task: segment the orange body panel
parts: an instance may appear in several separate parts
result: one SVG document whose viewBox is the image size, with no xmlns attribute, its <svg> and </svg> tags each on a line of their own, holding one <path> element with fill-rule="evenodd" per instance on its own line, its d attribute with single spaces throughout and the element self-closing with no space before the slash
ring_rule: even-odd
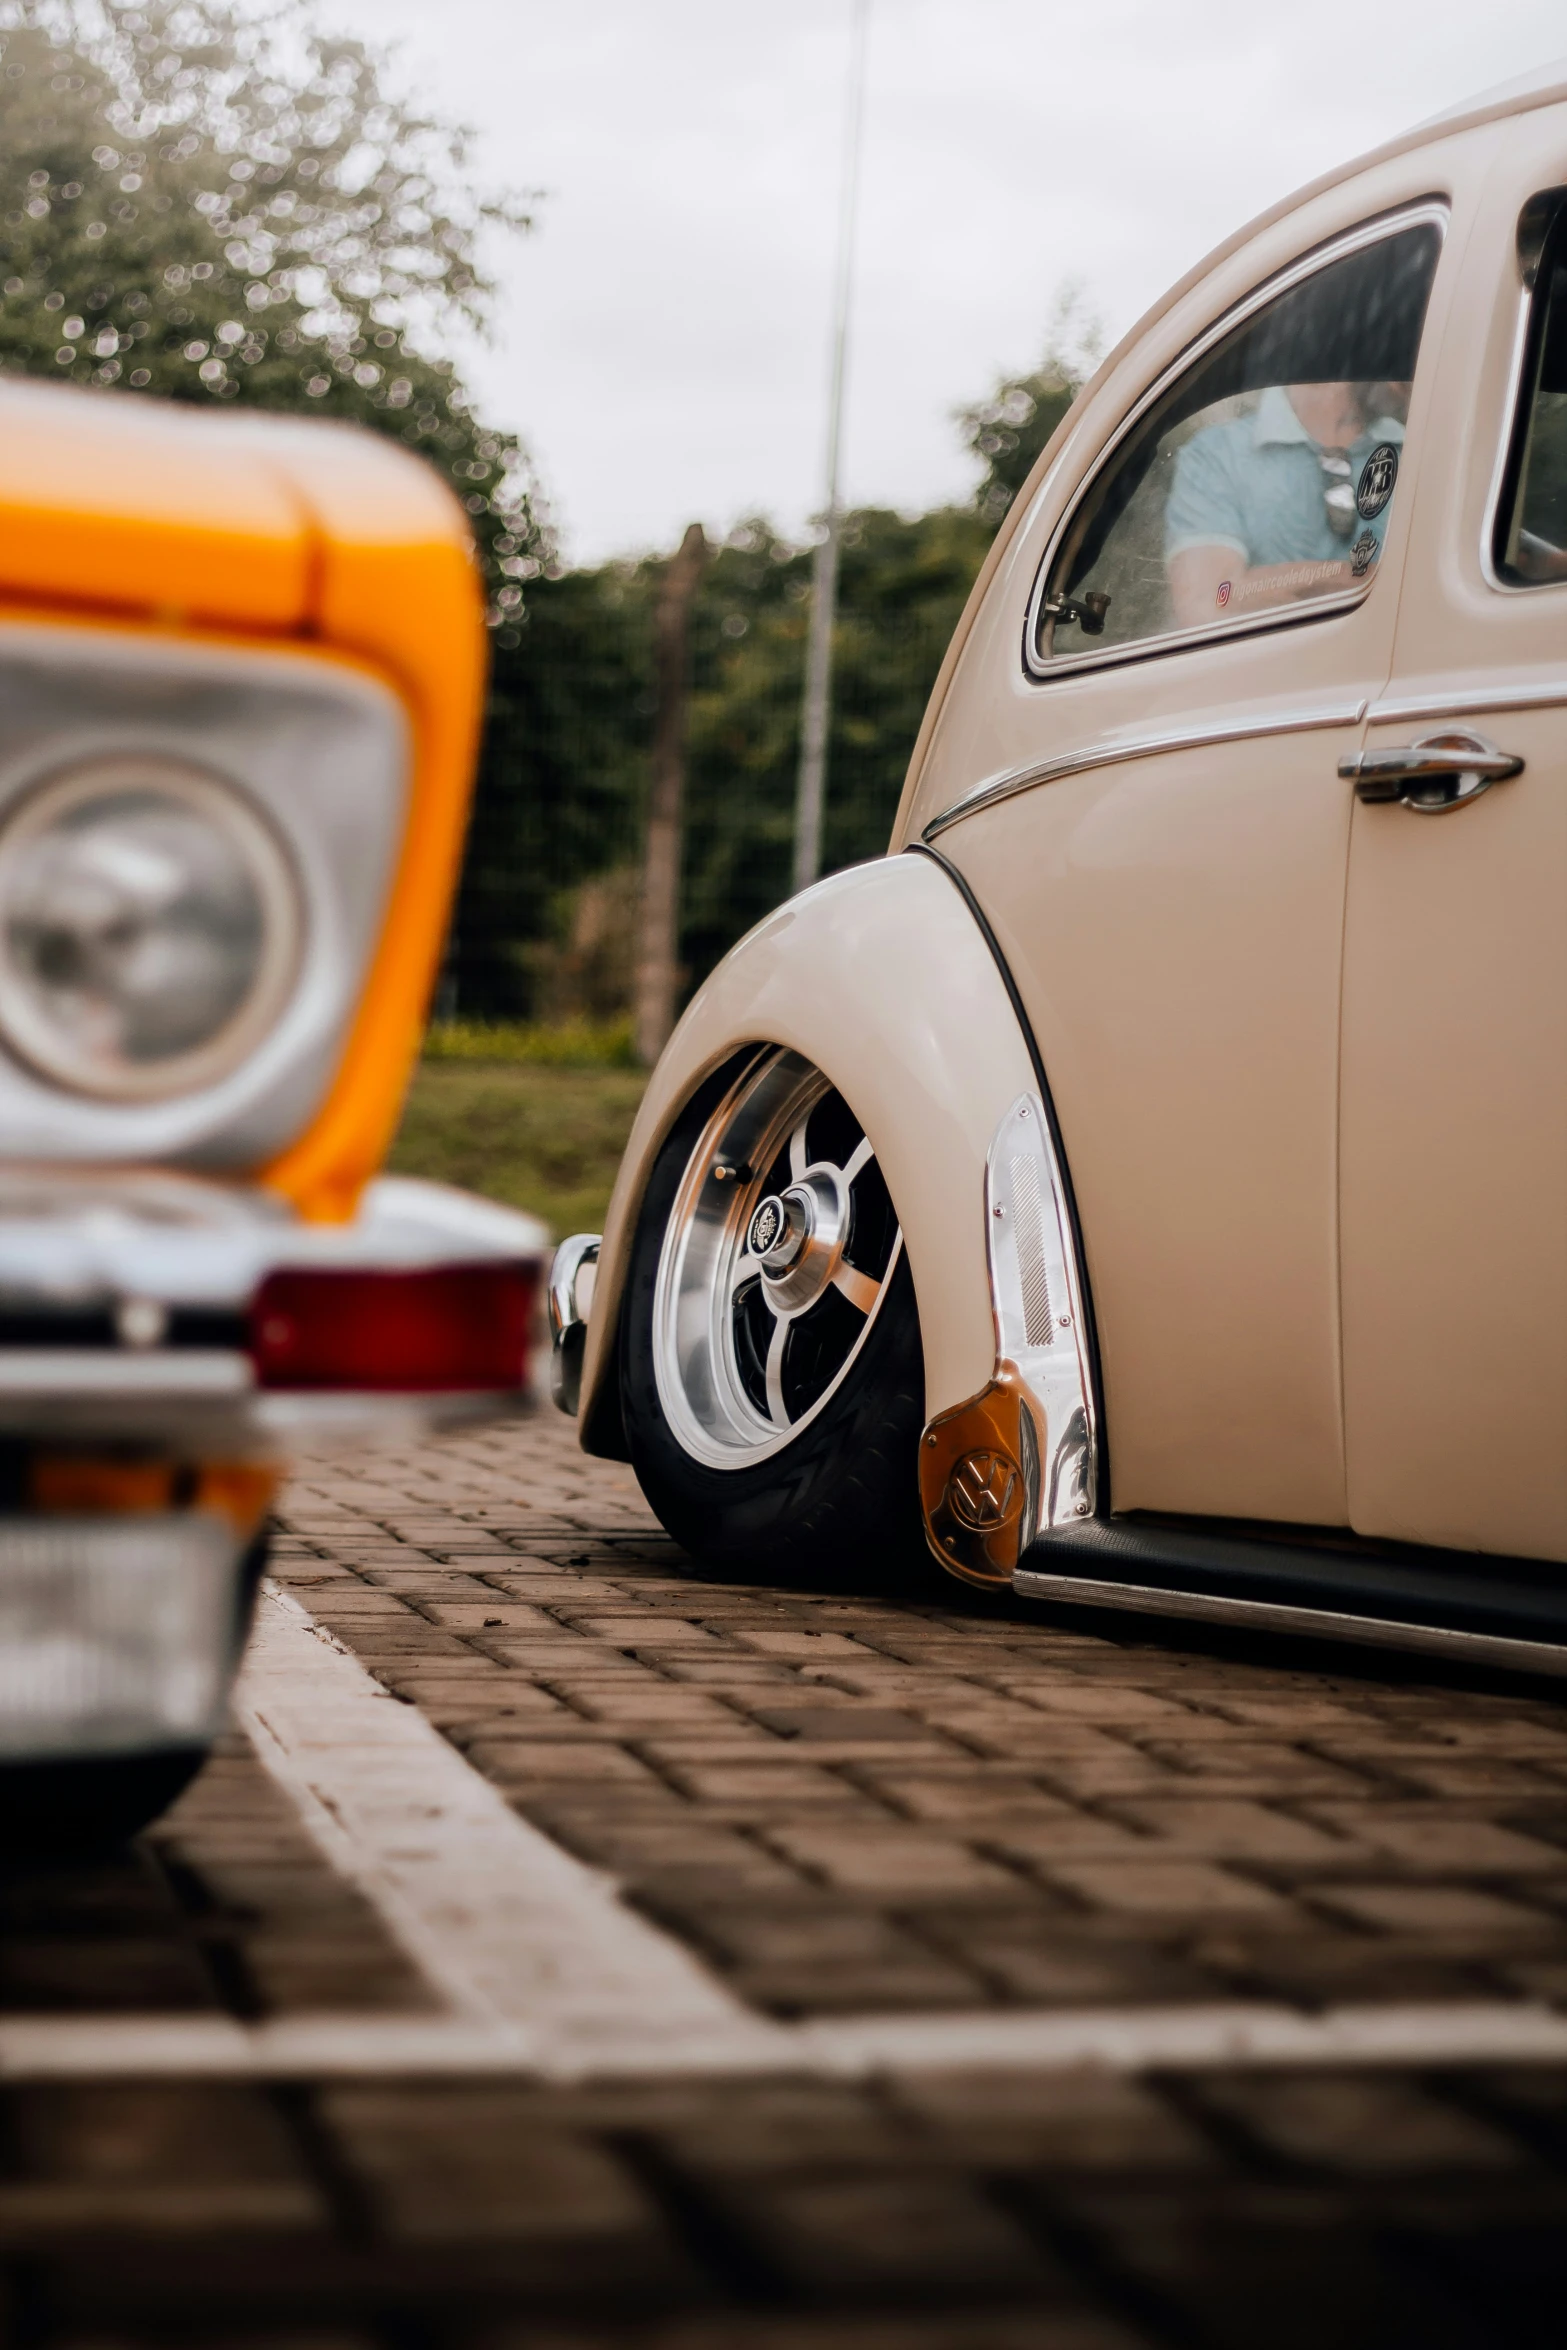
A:
<svg viewBox="0 0 1567 2350">
<path fill-rule="evenodd" d="M 258 1177 L 312 1221 L 345 1219 L 380 1162 L 395 1126 L 439 958 L 462 846 L 486 662 L 481 596 L 464 515 L 427 466 L 370 433 L 326 424 L 206 412 L 138 396 L 6 383 L 0 393 L 0 594 L 10 617 L 60 620 L 72 609 L 191 636 L 300 641 L 373 670 L 398 696 L 409 716 L 414 758 L 406 830 L 366 986 L 335 1077 L 306 1128 Z"/>
</svg>

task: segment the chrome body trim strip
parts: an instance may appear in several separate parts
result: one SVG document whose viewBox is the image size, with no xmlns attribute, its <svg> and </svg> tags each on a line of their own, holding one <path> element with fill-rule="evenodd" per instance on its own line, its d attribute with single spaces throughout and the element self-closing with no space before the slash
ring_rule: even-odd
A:
<svg viewBox="0 0 1567 2350">
<path fill-rule="evenodd" d="M 1427 221 L 1437 227 L 1445 242 L 1450 209 L 1445 200 L 1427 197 L 1334 238 L 1278 272 L 1231 307 L 1178 353 L 1126 414 L 1085 475 L 1052 534 L 1037 571 L 1026 610 L 1023 643 L 1024 672 L 1036 682 L 1159 651 L 1252 633 L 1253 629 L 1305 621 L 1359 605 L 1377 576 L 1374 567 L 1362 587 L 1306 605 L 1290 606 L 1247 622 L 1167 634 L 1096 652 L 1042 660 L 1037 652 L 1037 628 L 1052 567 L 1085 495 L 1138 424 L 1177 379 L 1236 328 L 1282 294 L 1343 257 Z"/>
<path fill-rule="evenodd" d="M 1307 1605 L 1297 1606 L 1126 1583 L 1075 1574 L 1056 1574 L 1021 1568 L 1014 1575 L 1013 1588 L 1020 1596 L 1185 1620 L 1211 1621 L 1243 1629 L 1322 1638 L 1567 1678 L 1567 1645 L 1375 1618 Z"/>
<path fill-rule="evenodd" d="M 1355 703 L 1281 712 L 1261 718 L 1167 732 L 1097 745 L 1082 751 L 1004 771 L 985 780 L 925 824 L 920 838 L 928 843 L 960 819 L 1028 790 L 1097 768 L 1178 751 L 1203 748 L 1297 732 L 1358 726 L 1367 715 L 1368 703 L 1363 698 Z"/>
<path fill-rule="evenodd" d="M 1382 700 L 1372 704 L 1366 715 L 1368 724 L 1434 721 L 1499 711 L 1522 711 L 1567 705 L 1567 679 L 1520 685 L 1497 685 L 1434 695 Z"/>
<path fill-rule="evenodd" d="M 1037 1443 L 1037 1472 L 1025 1457 L 1024 1472 L 1037 1489 L 1025 1492 L 1019 1548 L 1052 1529 L 1079 1524 L 1098 1506 L 1099 1434 L 1068 1197 L 1041 1101 L 1030 1093 L 1014 1100 L 998 1126 L 986 1163 L 986 1238 L 999 1367 L 1009 1363 L 1019 1375 Z"/>
<path fill-rule="evenodd" d="M 356 1215 L 344 1224 L 302 1224 L 265 1193 L 158 1171 L 106 1170 L 98 1173 L 42 1167 L 0 1171 L 0 1303 L 9 1311 L 152 1301 L 169 1308 L 196 1306 L 244 1310 L 269 1272 L 310 1270 L 411 1270 L 457 1264 L 530 1262 L 544 1267 L 546 1229 L 531 1217 L 445 1185 L 413 1178 L 381 1177 L 367 1186 Z"/>
<path fill-rule="evenodd" d="M 153 1447 L 173 1459 L 223 1458 L 271 1461 L 303 1445 L 311 1450 L 416 1443 L 433 1432 L 520 1416 L 533 1407 L 530 1390 L 429 1392 L 261 1391 L 251 1384 L 249 1358 L 235 1355 L 232 1385 L 215 1381 L 208 1389 L 151 1375 L 143 1385 L 109 1385 L 95 1372 L 78 1385 L 26 1385 L 14 1374 L 0 1384 L 0 1434 L 16 1439 L 94 1444 L 122 1441 Z M 77 1361 L 99 1361 L 84 1350 Z"/>
<path fill-rule="evenodd" d="M 248 1354 L 235 1350 L 199 1349 L 18 1348 L 0 1348 L 0 1398 L 75 1398 L 83 1400 L 150 1397 L 166 1400 L 239 1396 L 254 1389 L 254 1369 Z"/>
</svg>

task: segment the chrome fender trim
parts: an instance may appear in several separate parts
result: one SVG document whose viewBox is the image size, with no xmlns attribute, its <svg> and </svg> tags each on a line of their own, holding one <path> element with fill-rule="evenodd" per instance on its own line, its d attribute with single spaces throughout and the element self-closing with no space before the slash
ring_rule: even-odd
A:
<svg viewBox="0 0 1567 2350">
<path fill-rule="evenodd" d="M 962 1580 L 988 1587 L 1008 1586 L 1019 1559 L 1039 1536 L 1092 1518 L 1099 1494 L 1099 1435 L 1069 1198 L 1040 1097 L 1026 1092 L 1013 1100 L 996 1129 L 987 1158 L 985 1192 L 987 1257 L 997 1353 L 993 1379 L 980 1394 L 928 1423 L 920 1448 L 921 1496 L 929 1545 L 942 1564 Z"/>
</svg>

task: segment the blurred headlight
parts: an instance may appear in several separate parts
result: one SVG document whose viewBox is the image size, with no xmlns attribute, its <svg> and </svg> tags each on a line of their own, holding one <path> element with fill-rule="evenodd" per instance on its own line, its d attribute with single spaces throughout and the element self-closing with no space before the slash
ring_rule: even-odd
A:
<svg viewBox="0 0 1567 2350">
<path fill-rule="evenodd" d="M 81 1093 L 121 1100 L 163 1098 L 213 1082 L 241 1062 L 276 1020 L 295 982 L 303 937 L 299 893 L 288 854 L 254 807 L 206 770 L 150 755 L 96 761 L 56 776 L 24 801 L 0 831 L 0 1032 L 13 1050 L 47 1076 Z"/>
</svg>

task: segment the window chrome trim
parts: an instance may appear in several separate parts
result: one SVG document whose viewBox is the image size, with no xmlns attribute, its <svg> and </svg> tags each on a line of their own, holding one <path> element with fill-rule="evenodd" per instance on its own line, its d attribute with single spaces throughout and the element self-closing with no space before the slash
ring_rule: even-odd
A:
<svg viewBox="0 0 1567 2350">
<path fill-rule="evenodd" d="M 1085 500 L 1140 422 L 1184 374 L 1226 337 L 1271 302 L 1343 258 L 1425 222 L 1435 226 L 1444 244 L 1450 217 L 1448 200 L 1433 194 L 1331 239 L 1267 279 L 1184 347 L 1122 419 L 1056 525 L 1036 572 L 1025 615 L 1023 658 L 1025 673 L 1034 683 L 1114 665 L 1124 661 L 1215 642 L 1358 608 L 1370 593 L 1380 566 L 1374 566 L 1362 584 L 1328 597 L 1198 629 L 1166 632 L 1112 648 L 1043 659 L 1036 651 L 1040 612 L 1050 575 L 1065 538 Z"/>
<path fill-rule="evenodd" d="M 1486 587 L 1508 596 L 1536 593 L 1541 587 L 1560 586 L 1562 581 L 1512 579 L 1505 576 L 1496 567 L 1496 540 L 1515 438 L 1521 420 L 1520 405 L 1524 390 L 1524 370 L 1529 348 L 1536 300 L 1540 298 L 1537 267 L 1563 212 L 1567 210 L 1567 192 L 1555 190 L 1560 202 L 1544 227 L 1532 264 L 1522 245 L 1522 215 L 1517 255 L 1521 283 L 1499 438 L 1481 524 L 1480 569 Z"/>
<path fill-rule="evenodd" d="M 1494 591 L 1511 595 L 1530 587 L 1560 583 L 1512 581 L 1497 571 L 1495 559 L 1496 538 L 1513 445 L 1520 418 L 1524 366 L 1529 344 L 1535 293 L 1526 286 L 1520 293 L 1502 412 L 1502 423 L 1482 517 L 1480 567 L 1485 584 Z"/>
<path fill-rule="evenodd" d="M 1280 712 L 1263 718 L 1143 736 L 1098 745 L 1081 751 L 1003 771 L 982 781 L 972 791 L 940 812 L 924 827 L 920 838 L 927 843 L 961 819 L 1036 787 L 1097 768 L 1169 753 L 1299 732 L 1358 726 L 1367 715 L 1368 703 L 1363 699 L 1352 703 Z"/>
</svg>

